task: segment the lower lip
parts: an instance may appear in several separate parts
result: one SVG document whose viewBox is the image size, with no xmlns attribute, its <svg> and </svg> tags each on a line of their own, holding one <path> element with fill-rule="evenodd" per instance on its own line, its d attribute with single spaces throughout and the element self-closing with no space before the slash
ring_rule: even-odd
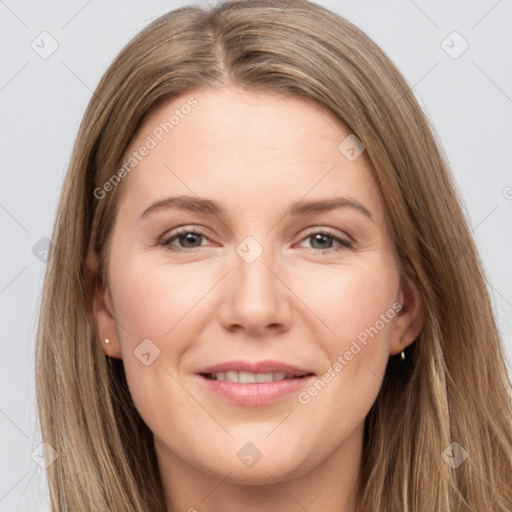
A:
<svg viewBox="0 0 512 512">
<path fill-rule="evenodd" d="M 286 379 L 279 381 L 260 383 L 250 383 L 246 384 L 227 381 L 223 381 L 213 380 L 199 375 L 199 377 L 212 392 L 230 401 L 239 405 L 263 405 L 271 403 L 283 398 L 291 394 L 299 392 L 303 388 L 315 377 L 314 375 L 300 378 Z"/>
</svg>

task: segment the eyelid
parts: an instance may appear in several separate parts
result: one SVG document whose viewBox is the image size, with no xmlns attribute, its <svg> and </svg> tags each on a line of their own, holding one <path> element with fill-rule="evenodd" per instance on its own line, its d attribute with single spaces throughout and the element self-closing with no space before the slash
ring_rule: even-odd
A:
<svg viewBox="0 0 512 512">
<path fill-rule="evenodd" d="M 325 253 L 350 248 L 354 243 L 351 237 L 347 235 L 344 237 L 335 230 L 331 228 L 323 227 L 313 227 L 304 234 L 302 236 L 300 242 L 304 241 L 311 236 L 315 234 L 322 234 L 331 238 L 339 243 L 341 245 L 338 247 L 333 247 L 322 250 L 312 248 L 308 248 L 312 251 Z"/>
<path fill-rule="evenodd" d="M 170 242 L 176 240 L 180 235 L 184 235 L 189 233 L 193 233 L 201 236 L 206 239 L 209 239 L 209 237 L 204 230 L 189 226 L 190 225 L 184 225 L 172 229 L 159 238 L 158 244 L 163 246 L 168 249 L 172 250 L 189 252 L 194 251 L 201 248 L 203 246 L 192 248 L 182 248 L 178 246 L 172 246 Z"/>
<path fill-rule="evenodd" d="M 314 234 L 321 234 L 330 237 L 340 245 L 324 249 L 304 248 L 317 253 L 329 253 L 351 248 L 354 242 L 352 238 L 348 235 L 342 236 L 332 228 L 315 226 L 308 229 L 301 237 L 298 243 L 305 241 Z M 179 247 L 172 244 L 181 235 L 193 233 L 209 240 L 208 236 L 204 230 L 190 225 L 183 225 L 175 228 L 169 231 L 160 238 L 158 244 L 169 250 L 180 252 L 194 252 L 202 248 L 203 246 L 188 248 Z"/>
<path fill-rule="evenodd" d="M 341 239 L 345 236 L 347 242 L 353 242 L 352 238 L 346 233 L 335 229 L 334 228 L 318 226 L 311 227 L 313 228 L 308 228 L 306 232 L 302 237 L 304 238 L 313 234 L 322 233 L 327 234 L 331 237 Z"/>
</svg>

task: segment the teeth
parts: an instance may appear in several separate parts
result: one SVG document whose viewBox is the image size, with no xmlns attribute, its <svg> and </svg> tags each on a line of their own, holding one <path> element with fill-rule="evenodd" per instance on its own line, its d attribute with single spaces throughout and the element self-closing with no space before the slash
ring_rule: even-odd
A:
<svg viewBox="0 0 512 512">
<path fill-rule="evenodd" d="M 245 371 L 242 371 L 238 373 L 238 382 L 243 383 L 256 383 L 256 378 L 257 374 L 250 373 Z M 236 372 L 234 372 L 235 374 L 234 378 L 236 378 Z"/>
<path fill-rule="evenodd" d="M 238 372 L 234 371 L 230 371 L 226 372 L 226 380 L 232 382 L 239 382 L 238 376 Z"/>
<path fill-rule="evenodd" d="M 293 375 L 289 375 L 284 372 L 260 373 L 254 373 L 243 371 L 229 371 L 225 372 L 220 372 L 208 375 L 214 380 L 244 383 L 262 383 L 282 380 L 296 377 Z"/>
<path fill-rule="evenodd" d="M 261 374 L 256 374 L 255 377 L 256 382 L 261 383 L 267 382 L 271 382 L 274 380 L 283 380 L 281 379 L 276 377 L 271 373 L 259 373 Z"/>
<path fill-rule="evenodd" d="M 283 380 L 287 377 L 285 373 L 283 372 L 276 372 L 272 374 L 273 376 L 273 380 Z M 294 376 L 290 376 L 291 379 Z"/>
</svg>

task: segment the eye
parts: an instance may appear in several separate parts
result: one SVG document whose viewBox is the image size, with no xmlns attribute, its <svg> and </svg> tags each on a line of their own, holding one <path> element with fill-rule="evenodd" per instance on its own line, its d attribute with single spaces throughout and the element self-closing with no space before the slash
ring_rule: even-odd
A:
<svg viewBox="0 0 512 512">
<path fill-rule="evenodd" d="M 184 227 L 170 233 L 168 236 L 163 238 L 158 244 L 168 249 L 176 251 L 199 248 L 203 246 L 202 242 L 206 239 L 206 235 L 200 231 Z M 340 237 L 333 231 L 325 228 L 311 231 L 302 241 L 310 240 L 313 249 L 319 250 L 323 252 L 337 251 L 352 247 L 352 242 Z M 333 247 L 336 242 L 339 245 Z"/>
<path fill-rule="evenodd" d="M 324 228 L 309 233 L 302 241 L 308 240 L 310 241 L 313 249 L 319 249 L 323 252 L 337 251 L 352 247 L 352 242 L 338 236 L 336 232 Z M 335 242 L 339 244 L 337 247 L 332 247 Z"/>
<path fill-rule="evenodd" d="M 206 238 L 204 234 L 199 231 L 187 228 L 182 228 L 176 231 L 172 232 L 158 244 L 172 250 L 194 249 L 202 246 L 201 241 Z M 179 245 L 174 244 L 175 240 Z"/>
</svg>

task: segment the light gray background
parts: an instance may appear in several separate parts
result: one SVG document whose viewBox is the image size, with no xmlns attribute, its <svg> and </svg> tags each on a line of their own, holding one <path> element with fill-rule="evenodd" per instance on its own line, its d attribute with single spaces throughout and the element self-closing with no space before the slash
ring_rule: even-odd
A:
<svg viewBox="0 0 512 512">
<path fill-rule="evenodd" d="M 0 222 L 1 229 L 0 300 L 1 321 L 0 396 L 0 511 L 50 511 L 44 471 L 37 463 L 38 446 L 41 440 L 37 425 L 33 370 L 37 317 L 45 265 L 31 250 L 43 237 L 49 237 L 62 182 L 82 115 L 98 81 L 122 46 L 157 16 L 187 3 L 182 1 L 34 1 L 0 0 L 0 49 L 1 157 Z M 506 345 L 509 368 L 512 357 L 512 207 L 512 30 L 512 2 L 508 0 L 459 0 L 333 1 L 321 0 L 321 4 L 341 14 L 364 30 L 384 49 L 405 75 L 440 137 L 461 192 L 474 235 L 488 273 L 489 287 L 494 298 L 495 310 Z M 45 60 L 31 48 L 31 43 L 48 52 L 52 40 L 39 35 L 45 30 L 59 43 L 56 51 Z M 464 41 L 451 33 L 456 30 L 470 46 L 457 58 L 452 58 L 463 49 Z"/>
</svg>

